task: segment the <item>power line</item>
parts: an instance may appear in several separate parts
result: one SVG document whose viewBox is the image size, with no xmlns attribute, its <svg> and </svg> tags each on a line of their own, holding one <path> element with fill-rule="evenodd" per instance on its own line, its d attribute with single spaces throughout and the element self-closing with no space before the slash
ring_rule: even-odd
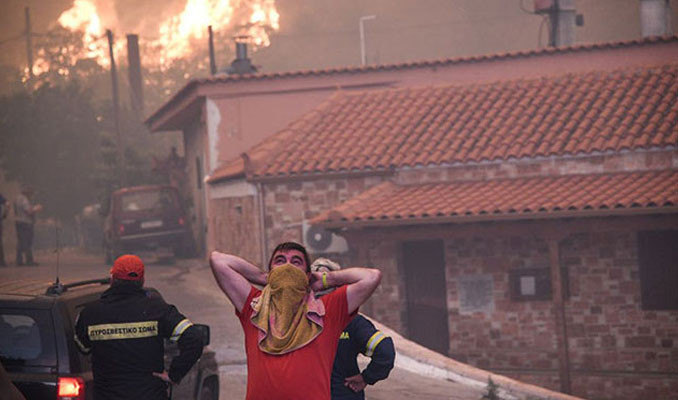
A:
<svg viewBox="0 0 678 400">
<path fill-rule="evenodd" d="M 11 41 L 19 40 L 24 38 L 24 33 L 21 33 L 21 34 L 1 40 L 0 41 L 0 45 L 4 44 Z"/>
<path fill-rule="evenodd" d="M 499 20 L 516 19 L 524 19 L 523 15 L 510 17 L 502 16 L 497 16 L 475 19 L 471 20 L 467 19 L 458 19 L 431 23 L 407 25 L 385 28 L 376 28 L 370 29 L 374 33 L 383 33 L 395 31 L 412 30 L 445 26 L 452 26 L 456 24 L 465 24 L 476 25 L 479 23 Z M 335 36 L 351 34 L 356 34 L 356 30 L 352 29 L 345 29 L 347 30 L 323 31 L 311 31 L 295 34 L 284 34 L 273 32 L 270 36 L 282 37 L 286 38 L 314 36 Z"/>
</svg>

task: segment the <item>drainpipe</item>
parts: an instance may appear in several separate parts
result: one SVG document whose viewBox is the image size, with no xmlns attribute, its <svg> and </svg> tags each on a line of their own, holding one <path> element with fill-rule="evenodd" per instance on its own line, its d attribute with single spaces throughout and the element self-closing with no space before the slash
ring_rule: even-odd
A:
<svg viewBox="0 0 678 400">
<path fill-rule="evenodd" d="M 553 301 L 553 309 L 555 317 L 556 326 L 558 357 L 559 355 L 559 369 L 560 391 L 567 394 L 572 394 L 571 387 L 569 349 L 566 318 L 564 304 L 564 294 L 561 269 L 560 264 L 559 244 L 560 240 L 556 238 L 547 238 L 549 249 L 551 278 Z"/>
<path fill-rule="evenodd" d="M 255 184 L 259 215 L 259 238 L 261 262 L 262 268 L 266 269 L 267 253 L 267 242 L 265 226 L 265 211 L 264 190 L 261 182 L 256 182 Z M 251 157 L 245 152 L 240 154 L 242 158 L 246 181 L 251 182 L 253 181 L 253 167 Z"/>
<path fill-rule="evenodd" d="M 260 244 L 261 254 L 261 264 L 265 271 L 266 268 L 267 256 L 267 242 L 265 224 L 265 212 L 264 191 L 263 186 L 261 182 L 257 182 L 256 185 L 257 195 L 259 210 L 259 218 L 260 222 L 259 227 Z"/>
</svg>

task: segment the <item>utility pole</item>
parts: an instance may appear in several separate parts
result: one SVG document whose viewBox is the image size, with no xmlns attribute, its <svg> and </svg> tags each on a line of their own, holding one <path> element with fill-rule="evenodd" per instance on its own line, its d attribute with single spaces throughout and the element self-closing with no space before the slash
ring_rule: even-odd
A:
<svg viewBox="0 0 678 400">
<path fill-rule="evenodd" d="M 209 51 L 210 69 L 210 73 L 211 75 L 215 75 L 217 71 L 217 67 L 216 64 L 214 47 L 213 34 L 212 25 L 208 26 L 208 41 Z"/>
<path fill-rule="evenodd" d="M 368 20 L 372 20 L 376 19 L 376 15 L 369 15 L 360 17 L 359 22 L 360 41 L 361 59 L 361 64 L 362 66 L 366 65 L 366 58 L 365 41 L 364 22 Z"/>
<path fill-rule="evenodd" d="M 33 70 L 33 61 L 32 36 L 30 20 L 30 8 L 25 6 L 25 12 L 26 34 L 26 44 L 27 58 L 29 77 L 29 82 L 32 82 L 34 77 Z"/>
<path fill-rule="evenodd" d="M 117 139 L 117 168 L 120 188 L 126 186 L 126 180 L 124 164 L 124 146 L 122 133 L 120 128 L 119 107 L 119 94 L 117 73 L 114 55 L 114 44 L 112 31 L 110 29 L 105 31 L 108 39 L 110 60 L 111 62 L 111 72 L 114 119 Z"/>
<path fill-rule="evenodd" d="M 128 76 L 130 87 L 131 106 L 138 120 L 142 120 L 143 118 L 144 105 L 143 96 L 143 87 L 140 56 L 139 48 L 138 35 L 134 34 L 127 34 L 128 66 Z"/>
</svg>

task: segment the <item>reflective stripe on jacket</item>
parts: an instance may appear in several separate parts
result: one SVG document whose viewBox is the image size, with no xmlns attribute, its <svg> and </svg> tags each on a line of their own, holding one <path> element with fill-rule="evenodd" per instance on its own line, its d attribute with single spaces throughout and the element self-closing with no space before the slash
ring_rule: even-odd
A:
<svg viewBox="0 0 678 400">
<path fill-rule="evenodd" d="M 84 308 L 77 318 L 75 341 L 82 352 L 92 354 L 92 366 L 94 377 L 95 399 L 167 399 L 166 385 L 161 379 L 154 376 L 153 372 L 161 373 L 164 369 L 164 338 L 178 342 L 180 354 L 172 360 L 168 373 L 173 382 L 179 382 L 202 354 L 202 340 L 197 329 L 191 329 L 192 323 L 172 305 L 166 304 L 162 298 L 131 283 L 121 282 L 113 285 L 103 293 L 100 299 Z"/>
<path fill-rule="evenodd" d="M 387 377 L 394 365 L 395 351 L 392 339 L 376 329 L 374 325 L 366 318 L 358 314 L 347 326 L 341 334 L 335 358 L 331 380 L 331 388 L 332 400 L 361 400 L 365 398 L 364 391 L 356 393 L 344 385 L 345 379 L 360 373 L 366 383 L 371 385 Z M 358 352 L 371 358 L 370 363 L 361 373 L 357 361 Z"/>
</svg>

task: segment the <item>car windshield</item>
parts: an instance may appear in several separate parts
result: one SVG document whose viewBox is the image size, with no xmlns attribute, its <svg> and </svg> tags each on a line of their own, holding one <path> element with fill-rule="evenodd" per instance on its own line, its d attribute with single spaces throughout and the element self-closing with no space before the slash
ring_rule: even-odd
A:
<svg viewBox="0 0 678 400">
<path fill-rule="evenodd" d="M 0 313 L 0 359 L 4 365 L 45 366 L 56 366 L 55 337 L 54 328 L 48 311 L 42 310 L 2 309 Z"/>
<path fill-rule="evenodd" d="M 140 211 L 175 207 L 175 198 L 173 192 L 167 189 L 163 189 L 161 190 L 143 191 L 127 193 L 121 196 L 121 208 L 123 212 L 134 211 Z"/>
</svg>

